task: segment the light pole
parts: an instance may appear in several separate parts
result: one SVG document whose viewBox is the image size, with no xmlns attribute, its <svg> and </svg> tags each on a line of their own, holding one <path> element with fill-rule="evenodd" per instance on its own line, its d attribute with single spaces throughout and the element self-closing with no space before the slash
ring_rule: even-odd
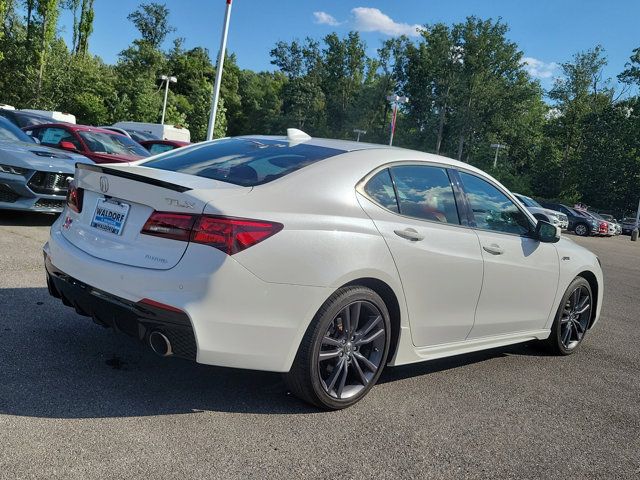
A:
<svg viewBox="0 0 640 480">
<path fill-rule="evenodd" d="M 404 96 L 390 95 L 386 97 L 388 101 L 392 103 L 393 112 L 392 115 L 391 128 L 389 144 L 390 146 L 392 145 L 395 131 L 397 117 L 397 113 L 399 104 L 405 104 L 409 102 L 408 97 Z"/>
<path fill-rule="evenodd" d="M 212 98 L 212 102 L 207 133 L 207 140 L 212 140 L 213 138 L 216 116 L 218 105 L 223 69 L 230 19 L 232 3 L 232 0 L 226 0 L 226 8 L 221 39 L 221 43 L 217 65 L 215 81 Z"/>
<path fill-rule="evenodd" d="M 354 129 L 353 132 L 357 134 L 357 140 L 355 141 L 359 142 L 360 140 L 360 135 L 366 135 L 367 131 L 366 130 L 358 129 Z"/>
<path fill-rule="evenodd" d="M 493 166 L 494 170 L 497 167 L 498 153 L 500 149 L 505 149 L 508 147 L 505 145 L 499 144 L 495 143 L 497 144 L 491 144 L 491 148 L 495 148 L 496 150 Z"/>
<path fill-rule="evenodd" d="M 174 76 L 170 76 L 162 75 L 158 78 L 165 82 L 165 88 L 163 108 L 162 113 L 161 124 L 164 125 L 166 112 L 168 93 L 170 83 L 177 83 L 177 78 Z"/>
</svg>

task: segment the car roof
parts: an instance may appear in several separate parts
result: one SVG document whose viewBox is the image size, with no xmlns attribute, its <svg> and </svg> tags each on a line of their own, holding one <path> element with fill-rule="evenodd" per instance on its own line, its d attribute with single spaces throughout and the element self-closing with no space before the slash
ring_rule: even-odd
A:
<svg viewBox="0 0 640 480">
<path fill-rule="evenodd" d="M 121 133 L 103 128 L 96 127 L 84 125 L 74 124 L 62 122 L 55 123 L 49 123 L 26 128 L 43 128 L 54 127 L 66 128 L 75 131 L 89 131 L 98 133 L 113 134 L 122 136 L 126 136 Z"/>
</svg>

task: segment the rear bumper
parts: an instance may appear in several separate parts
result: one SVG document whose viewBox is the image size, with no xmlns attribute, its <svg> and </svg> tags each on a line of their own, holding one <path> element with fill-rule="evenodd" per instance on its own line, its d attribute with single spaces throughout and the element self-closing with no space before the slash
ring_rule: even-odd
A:
<svg viewBox="0 0 640 480">
<path fill-rule="evenodd" d="M 161 309 L 151 305 L 133 302 L 105 292 L 84 283 L 70 276 L 53 266 L 49 257 L 45 252 L 45 266 L 47 274 L 47 284 L 49 292 L 53 297 L 61 299 L 64 304 L 74 308 L 78 314 L 90 317 L 97 323 L 137 338 L 146 343 L 151 332 L 158 331 L 164 334 L 171 343 L 173 355 L 190 360 L 195 361 L 197 353 L 196 341 L 190 321 L 186 313 Z"/>
<path fill-rule="evenodd" d="M 51 278 L 57 291 L 69 292 L 62 299 L 74 300 L 82 312 L 95 316 L 100 321 L 142 338 L 139 328 L 141 323 L 144 328 L 152 320 L 167 321 L 163 313 L 151 318 L 140 310 L 142 299 L 150 299 L 183 311 L 195 338 L 196 351 L 195 360 L 199 363 L 220 366 L 279 372 L 287 372 L 291 367 L 301 340 L 310 322 L 322 304 L 333 292 L 333 288 L 272 283 L 261 280 L 235 260 L 208 246 L 196 244 L 190 244 L 179 263 L 171 269 L 161 270 L 130 266 L 104 260 L 91 256 L 68 241 L 62 234 L 64 214 L 52 225 L 50 239 L 43 249 L 50 264 L 49 268 L 65 273 Z M 117 307 L 116 314 L 100 315 L 104 307 L 110 312 Z M 112 318 L 119 316 L 126 319 L 113 324 Z M 148 310 L 146 303 L 141 308 Z"/>
</svg>

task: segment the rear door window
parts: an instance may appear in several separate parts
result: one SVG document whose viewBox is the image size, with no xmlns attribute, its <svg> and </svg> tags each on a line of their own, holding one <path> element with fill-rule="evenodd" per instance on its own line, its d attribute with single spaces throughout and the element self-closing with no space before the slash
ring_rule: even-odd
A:
<svg viewBox="0 0 640 480">
<path fill-rule="evenodd" d="M 396 188 L 400 214 L 420 219 L 444 223 L 460 224 L 459 216 L 452 186 L 446 169 L 438 167 L 417 165 L 404 165 L 391 168 L 391 174 Z"/>
<path fill-rule="evenodd" d="M 337 149 L 303 143 L 290 143 L 287 139 L 244 138 L 240 137 L 219 140 L 214 142 L 199 144 L 165 153 L 158 157 L 145 162 L 144 166 L 199 176 L 243 186 L 254 186 L 267 183 L 326 158 L 344 153 L 344 150 Z"/>
</svg>

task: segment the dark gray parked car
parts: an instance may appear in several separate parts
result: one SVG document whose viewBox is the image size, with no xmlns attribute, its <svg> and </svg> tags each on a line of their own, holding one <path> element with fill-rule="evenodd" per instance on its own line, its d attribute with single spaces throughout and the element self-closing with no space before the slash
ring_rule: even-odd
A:
<svg viewBox="0 0 640 480">
<path fill-rule="evenodd" d="M 568 230 L 573 232 L 580 236 L 587 236 L 597 234 L 599 225 L 596 220 L 566 205 L 550 202 L 543 200 L 537 200 L 544 207 L 564 213 L 568 217 L 569 225 Z"/>
<path fill-rule="evenodd" d="M 636 218 L 632 218 L 630 217 L 628 218 L 624 218 L 621 222 L 622 234 L 629 235 L 631 235 L 632 231 L 635 229 L 640 227 L 640 226 L 636 220 Z"/>
<path fill-rule="evenodd" d="M 94 163 L 82 155 L 69 153 L 39 145 L 30 137 L 4 118 L 0 117 L 0 209 L 23 210 L 50 213 L 57 213 L 62 211 L 65 203 L 68 182 L 73 178 L 76 163 Z"/>
</svg>

